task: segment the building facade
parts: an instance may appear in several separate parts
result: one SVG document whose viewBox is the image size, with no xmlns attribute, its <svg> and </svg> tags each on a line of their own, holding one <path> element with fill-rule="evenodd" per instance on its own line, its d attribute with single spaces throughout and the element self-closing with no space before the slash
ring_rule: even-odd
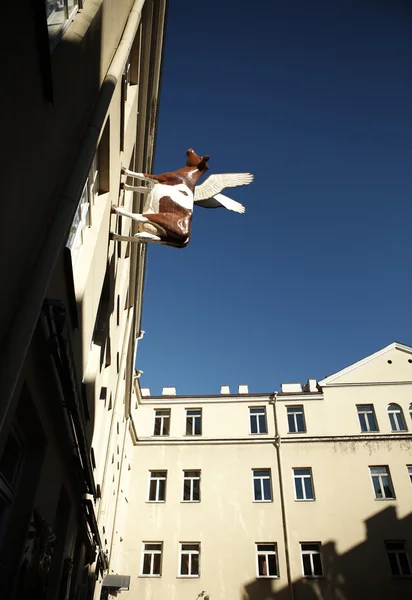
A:
<svg viewBox="0 0 412 600">
<path fill-rule="evenodd" d="M 164 388 L 162 396 L 150 396 L 150 390 L 135 387 L 136 435 L 130 478 L 125 489 L 128 501 L 122 517 L 124 524 L 114 569 L 131 575 L 130 588 L 124 598 L 152 600 L 209 598 L 213 600 L 325 599 L 354 600 L 369 598 L 410 598 L 412 591 L 412 394 L 412 347 L 395 343 L 321 381 L 310 380 L 305 384 L 283 384 L 280 393 L 250 394 L 244 385 L 234 394 L 224 385 L 220 396 L 177 396 L 175 388 Z"/>
<path fill-rule="evenodd" d="M 140 197 L 121 190 L 121 166 L 151 173 L 153 166 L 166 12 L 166 0 L 48 0 L 44 2 L 3 3 L 5 27 L 1 38 L 8 48 L 3 60 L 5 89 L 11 92 L 3 95 L 2 177 L 0 187 L 4 200 L 0 227 L 3 246 L 0 269 L 7 287 L 0 300 L 0 340 L 2 353 L 0 384 L 0 598 L 11 599 L 84 600 L 127 587 L 127 577 L 107 580 L 113 558 L 113 543 L 121 501 L 122 472 L 127 473 L 134 428 L 131 399 L 135 376 L 134 361 L 136 345 L 141 336 L 141 311 L 146 248 L 139 244 L 116 243 L 109 238 L 111 230 L 127 235 L 134 231 L 132 223 L 111 213 L 111 206 L 118 203 L 138 213 Z"/>
</svg>

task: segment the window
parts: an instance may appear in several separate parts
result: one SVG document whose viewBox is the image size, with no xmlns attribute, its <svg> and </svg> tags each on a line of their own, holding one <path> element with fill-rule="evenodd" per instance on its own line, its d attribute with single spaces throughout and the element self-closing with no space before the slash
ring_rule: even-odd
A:
<svg viewBox="0 0 412 600">
<path fill-rule="evenodd" d="M 373 466 L 375 467 L 370 467 L 370 471 L 376 499 L 394 499 L 395 497 L 388 466 Z"/>
<path fill-rule="evenodd" d="M 165 500 L 166 489 L 167 471 L 150 471 L 149 490 L 149 502 L 164 502 Z"/>
<path fill-rule="evenodd" d="M 411 465 L 407 465 L 408 472 L 411 483 L 412 483 L 412 467 Z"/>
<path fill-rule="evenodd" d="M 254 499 L 256 501 L 272 501 L 271 478 L 271 473 L 269 469 L 263 470 L 253 470 Z"/>
<path fill-rule="evenodd" d="M 88 230 L 91 225 L 91 209 L 99 192 L 99 177 L 97 153 L 94 158 L 80 198 L 80 199 L 71 227 L 69 236 L 67 242 L 67 246 L 71 251 L 73 267 L 75 265 L 80 253 L 80 250 L 84 243 Z"/>
<path fill-rule="evenodd" d="M 199 565 L 200 547 L 200 543 L 180 543 L 180 556 L 179 575 L 183 577 L 199 577 Z"/>
<path fill-rule="evenodd" d="M 154 431 L 153 435 L 169 435 L 170 425 L 170 409 L 164 409 L 160 410 L 155 410 L 155 416 Z"/>
<path fill-rule="evenodd" d="M 388 409 L 389 418 L 392 430 L 393 431 L 407 431 L 407 429 L 405 421 L 401 407 L 397 404 L 391 403 L 393 404 L 389 404 Z"/>
<path fill-rule="evenodd" d="M 265 407 L 259 407 L 257 408 L 249 408 L 250 422 L 250 434 L 263 434 L 267 433 L 266 412 Z"/>
<path fill-rule="evenodd" d="M 309 468 L 294 468 L 293 471 L 295 491 L 295 500 L 314 500 L 314 494 L 311 469 Z"/>
<path fill-rule="evenodd" d="M 202 435 L 202 409 L 186 409 L 186 435 Z"/>
<path fill-rule="evenodd" d="M 321 557 L 321 543 L 317 542 L 307 542 L 305 543 L 301 543 L 301 553 L 303 573 L 304 577 L 319 577 L 323 576 L 323 573 Z"/>
<path fill-rule="evenodd" d="M 411 419 L 412 417 L 412 402 L 409 406 L 409 412 Z"/>
<path fill-rule="evenodd" d="M 358 415 L 362 432 L 377 432 L 378 428 L 376 419 L 373 404 L 368 404 L 366 405 L 358 405 L 357 407 Z"/>
<path fill-rule="evenodd" d="M 183 501 L 190 502 L 200 502 L 200 477 L 201 473 L 200 470 L 194 470 L 192 471 L 184 471 L 183 484 Z"/>
<path fill-rule="evenodd" d="M 144 543 L 143 559 L 142 570 L 142 575 L 151 576 L 161 576 L 162 550 L 162 542 L 153 542 L 151 543 Z"/>
<path fill-rule="evenodd" d="M 277 577 L 279 576 L 277 560 L 277 549 L 275 543 L 256 543 L 256 552 L 257 574 L 258 577 Z"/>
<path fill-rule="evenodd" d="M 392 575 L 400 577 L 405 576 L 411 576 L 411 571 L 409 561 L 407 553 L 405 549 L 405 541 L 386 541 L 385 545 L 388 556 L 390 566 Z"/>
<path fill-rule="evenodd" d="M 287 414 L 289 430 L 289 433 L 305 432 L 306 430 L 304 416 L 304 411 L 303 406 L 288 406 L 287 409 Z"/>
<path fill-rule="evenodd" d="M 45 0 L 50 47 L 53 47 L 67 28 L 76 13 L 78 9 L 78 0 Z"/>
</svg>

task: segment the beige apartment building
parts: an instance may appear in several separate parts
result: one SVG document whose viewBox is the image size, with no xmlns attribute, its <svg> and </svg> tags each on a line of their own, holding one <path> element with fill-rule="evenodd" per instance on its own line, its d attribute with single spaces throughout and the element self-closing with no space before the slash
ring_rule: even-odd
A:
<svg viewBox="0 0 412 600">
<path fill-rule="evenodd" d="M 128 586 L 128 576 L 110 578 L 117 518 L 123 507 L 121 472 L 129 473 L 134 424 L 130 401 L 136 375 L 133 367 L 137 341 L 142 338 L 141 313 L 146 247 L 110 241 L 111 230 L 128 236 L 133 224 L 110 213 L 112 204 L 120 204 L 138 212 L 140 197 L 121 190 L 121 166 L 151 173 L 153 165 L 165 27 L 166 0 L 52 0 L 28 2 L 2 4 L 2 40 L 8 52 L 2 54 L 2 168 L 1 271 L 4 290 L 0 297 L 0 522 L 0 598 L 7 600 L 85 600 L 107 595 Z"/>
<path fill-rule="evenodd" d="M 207 597 L 211 600 L 358 600 L 362 599 L 407 600 L 412 594 L 412 348 L 396 342 L 321 381 L 311 379 L 305 384 L 283 384 L 280 392 L 252 395 L 244 384 L 234 393 L 225 385 L 218 396 L 177 396 L 175 388 L 164 388 L 162 396 L 151 396 L 149 389 L 140 389 L 136 380 L 132 409 L 136 416 L 134 445 L 128 478 L 122 487 L 127 503 L 115 542 L 114 572 L 130 574 L 130 589 L 121 594 L 127 600 L 194 600 Z"/>
</svg>

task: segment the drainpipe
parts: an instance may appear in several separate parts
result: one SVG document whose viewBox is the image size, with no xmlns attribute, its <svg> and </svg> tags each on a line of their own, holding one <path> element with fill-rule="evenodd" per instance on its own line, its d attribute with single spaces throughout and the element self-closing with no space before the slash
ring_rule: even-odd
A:
<svg viewBox="0 0 412 600">
<path fill-rule="evenodd" d="M 279 487 L 280 493 L 281 509 L 283 525 L 283 532 L 285 551 L 287 578 L 290 600 L 294 600 L 294 591 L 291 572 L 289 548 L 288 531 L 283 481 L 281 457 L 280 453 L 281 439 L 279 434 L 277 414 L 276 404 L 277 398 L 277 394 L 275 391 L 270 402 L 273 406 L 275 433 L 275 440 L 274 444 L 276 451 Z"/>
</svg>

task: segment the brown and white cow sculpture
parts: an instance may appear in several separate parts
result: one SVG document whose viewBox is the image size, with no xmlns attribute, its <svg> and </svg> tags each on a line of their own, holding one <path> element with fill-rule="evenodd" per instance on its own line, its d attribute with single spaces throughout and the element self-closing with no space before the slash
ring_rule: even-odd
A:
<svg viewBox="0 0 412 600">
<path fill-rule="evenodd" d="M 181 248 L 186 246 L 190 239 L 191 227 L 194 203 L 206 208 L 214 208 L 223 207 L 242 214 L 245 210 L 243 206 L 220 193 L 224 188 L 250 184 L 253 180 L 253 176 L 249 173 L 230 173 L 210 176 L 202 185 L 196 186 L 199 179 L 208 169 L 209 156 L 198 156 L 192 148 L 186 152 L 187 159 L 186 166 L 176 171 L 156 175 L 137 173 L 122 168 L 122 172 L 128 177 L 132 177 L 149 182 L 149 187 L 123 184 L 124 189 L 136 191 L 148 195 L 144 204 L 144 214 L 133 213 L 113 205 L 112 210 L 120 215 L 128 217 L 138 222 L 138 233 L 132 236 L 123 236 L 113 233 L 110 238 L 119 241 L 139 241 L 145 243 L 156 243 Z"/>
</svg>

